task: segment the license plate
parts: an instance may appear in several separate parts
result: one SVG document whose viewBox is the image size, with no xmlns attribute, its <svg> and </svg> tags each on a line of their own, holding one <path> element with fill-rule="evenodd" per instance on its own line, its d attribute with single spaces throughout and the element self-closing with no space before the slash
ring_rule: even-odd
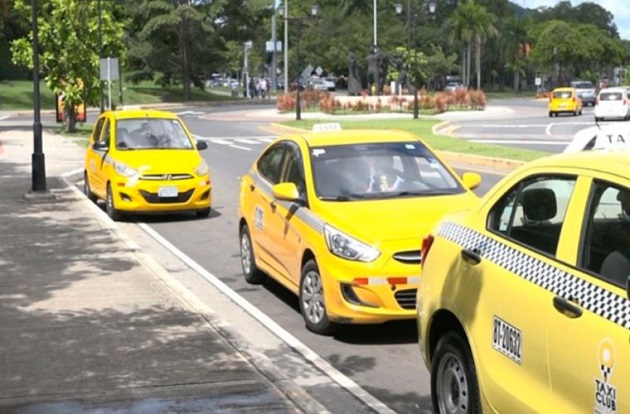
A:
<svg viewBox="0 0 630 414">
<path fill-rule="evenodd" d="M 158 188 L 158 196 L 167 198 L 170 197 L 177 197 L 178 195 L 178 191 L 176 186 L 162 186 Z"/>
</svg>

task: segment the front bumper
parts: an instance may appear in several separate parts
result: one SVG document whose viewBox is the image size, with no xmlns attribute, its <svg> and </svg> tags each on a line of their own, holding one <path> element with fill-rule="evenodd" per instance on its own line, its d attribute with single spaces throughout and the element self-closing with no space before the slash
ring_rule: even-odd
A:
<svg viewBox="0 0 630 414">
<path fill-rule="evenodd" d="M 325 298 L 327 313 L 330 320 L 338 323 L 367 324 L 381 323 L 392 320 L 414 319 L 416 315 L 416 297 L 420 279 L 420 265 L 393 263 L 393 259 L 385 266 L 380 268 L 370 263 L 349 262 L 338 258 L 334 258 L 327 264 L 320 262 L 320 270 L 324 284 Z"/>
<path fill-rule="evenodd" d="M 163 212 L 198 211 L 210 208 L 212 200 L 212 190 L 210 180 L 207 176 L 175 181 L 149 181 L 126 179 L 122 178 L 111 183 L 115 206 L 118 210 L 126 212 L 140 213 Z M 169 187 L 172 193 L 162 197 L 160 192 Z"/>
</svg>

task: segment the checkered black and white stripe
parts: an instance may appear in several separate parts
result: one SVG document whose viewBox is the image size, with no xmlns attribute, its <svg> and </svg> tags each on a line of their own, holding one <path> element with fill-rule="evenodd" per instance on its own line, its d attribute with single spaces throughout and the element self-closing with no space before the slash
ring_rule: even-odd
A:
<svg viewBox="0 0 630 414">
<path fill-rule="evenodd" d="M 477 252 L 479 255 L 514 274 L 545 289 L 558 296 L 566 298 L 575 298 L 581 307 L 630 330 L 630 300 L 580 278 L 559 268 L 473 230 L 455 223 L 444 222 L 439 227 L 437 235 L 453 242 L 466 249 Z"/>
</svg>

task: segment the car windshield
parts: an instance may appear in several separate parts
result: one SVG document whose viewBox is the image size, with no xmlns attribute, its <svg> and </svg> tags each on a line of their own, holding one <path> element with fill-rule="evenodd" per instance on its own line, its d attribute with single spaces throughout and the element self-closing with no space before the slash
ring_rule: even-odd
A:
<svg viewBox="0 0 630 414">
<path fill-rule="evenodd" d="M 427 196 L 460 193 L 464 191 L 459 182 L 428 148 L 419 142 L 399 142 L 395 143 L 369 143 L 338 145 L 312 148 L 310 156 L 317 197 L 324 200 L 337 201 L 346 201 L 402 197 Z"/>
<path fill-rule="evenodd" d="M 570 91 L 558 91 L 553 93 L 553 98 L 556 99 L 568 99 L 572 97 L 572 92 Z"/>
<path fill-rule="evenodd" d="M 118 149 L 125 150 L 150 149 L 194 149 L 193 144 L 189 138 L 180 122 L 176 119 L 162 118 L 148 118 L 121 119 L 117 121 L 116 128 L 116 145 Z"/>
<path fill-rule="evenodd" d="M 620 101 L 622 98 L 622 93 L 620 92 L 602 92 L 600 95 L 600 101 Z"/>
<path fill-rule="evenodd" d="M 573 86 L 574 87 L 578 89 L 594 89 L 594 87 L 592 83 L 588 82 L 580 82 L 578 83 L 574 83 Z"/>
</svg>

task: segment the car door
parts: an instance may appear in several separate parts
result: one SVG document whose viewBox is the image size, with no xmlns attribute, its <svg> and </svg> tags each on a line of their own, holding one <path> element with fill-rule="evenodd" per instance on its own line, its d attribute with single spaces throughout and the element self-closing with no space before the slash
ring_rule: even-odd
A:
<svg viewBox="0 0 630 414">
<path fill-rule="evenodd" d="M 303 158 L 299 148 L 295 143 L 287 143 L 283 172 L 280 182 L 289 182 L 295 184 L 302 199 L 307 202 L 303 206 L 298 202 L 275 200 L 275 209 L 274 213 L 282 224 L 281 231 L 276 231 L 269 233 L 269 238 L 276 238 L 271 241 L 271 245 L 276 246 L 278 261 L 284 273 L 288 275 L 290 283 L 299 286 L 301 271 L 301 242 L 305 234 L 304 221 L 298 217 L 304 210 L 298 213 L 298 209 L 308 209 L 308 203 L 306 199 L 306 187 Z"/>
<path fill-rule="evenodd" d="M 268 148 L 261 156 L 255 165 L 257 173 L 253 184 L 250 188 L 251 206 L 254 217 L 246 218 L 255 224 L 251 230 L 252 242 L 263 267 L 270 271 L 275 278 L 284 283 L 288 278 L 285 268 L 280 257 L 284 248 L 279 242 L 284 229 L 284 222 L 281 215 L 277 214 L 277 208 L 278 204 L 274 198 L 272 191 L 272 186 L 280 182 L 286 149 L 285 141 L 281 141 Z"/>
<path fill-rule="evenodd" d="M 630 212 L 623 209 L 620 200 L 625 191 L 626 199 L 630 199 L 630 181 L 620 182 L 618 177 L 610 177 L 610 181 L 585 177 L 580 183 L 584 189 L 581 201 L 575 204 L 573 227 L 578 229 L 573 236 L 566 238 L 567 252 L 575 252 L 572 258 L 567 254 L 567 260 L 577 263 L 576 267 L 561 275 L 566 280 L 554 299 L 555 311 L 549 314 L 549 360 L 551 384 L 555 399 L 552 412 L 572 412 L 617 413 L 630 412 L 630 395 L 627 391 L 630 383 L 630 303 L 626 286 L 630 270 Z M 622 261 L 611 262 L 607 259 L 618 254 Z"/>
<path fill-rule="evenodd" d="M 94 144 L 100 142 L 104 125 L 107 119 L 107 115 L 102 115 L 97 121 L 91 135 L 86 152 L 86 165 L 87 179 L 89 179 L 91 190 L 101 198 L 105 198 L 105 184 L 103 181 L 104 178 L 101 173 L 101 166 L 104 154 L 104 150 L 94 148 Z"/>
<path fill-rule="evenodd" d="M 555 253 L 574 179 L 569 177 L 548 175 L 534 175 L 521 178 L 499 198 L 493 201 L 485 214 L 488 237 L 479 239 L 476 246 L 462 251 L 462 256 L 474 265 L 465 279 L 474 282 L 475 289 L 471 289 L 468 294 L 478 290 L 478 300 L 466 299 L 470 308 L 466 313 L 473 316 L 465 324 L 471 327 L 477 353 L 483 355 L 477 366 L 483 392 L 488 396 L 493 407 L 497 412 L 544 413 L 552 400 L 549 384 L 546 350 L 546 320 L 553 294 L 546 289 L 546 285 L 554 276 Z"/>
</svg>

